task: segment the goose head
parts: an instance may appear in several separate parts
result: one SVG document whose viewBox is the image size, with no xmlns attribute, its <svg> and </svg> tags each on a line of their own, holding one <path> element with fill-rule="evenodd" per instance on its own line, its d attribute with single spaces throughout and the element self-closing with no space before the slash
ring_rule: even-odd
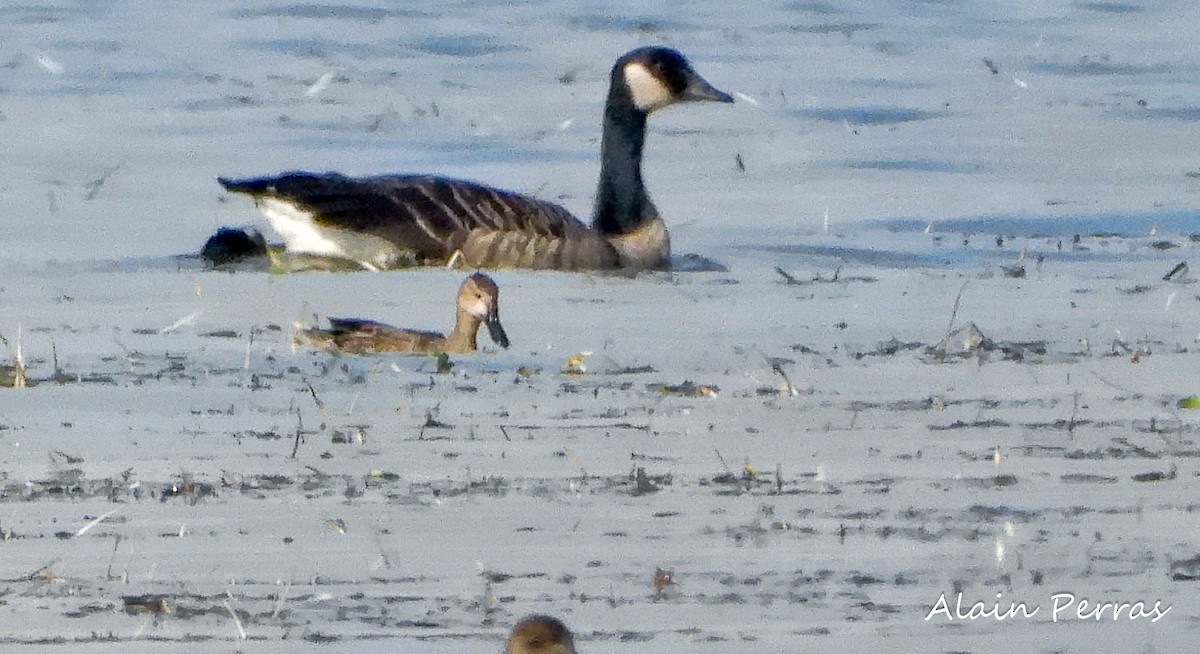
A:
<svg viewBox="0 0 1200 654">
<path fill-rule="evenodd" d="M 612 72 L 610 92 L 613 96 L 624 95 L 637 110 L 647 114 L 677 103 L 701 101 L 732 103 L 733 99 L 730 95 L 715 88 L 695 72 L 685 57 L 678 51 L 667 47 L 652 46 L 634 49 L 617 60 Z"/>
<path fill-rule="evenodd" d="M 550 616 L 534 615 L 521 620 L 513 629 L 507 641 L 505 654 L 575 654 L 572 632 L 561 621 Z"/>
<path fill-rule="evenodd" d="M 500 321 L 498 307 L 499 290 L 495 282 L 487 275 L 480 273 L 475 273 L 468 277 L 461 286 L 457 298 L 457 306 L 460 313 L 466 313 L 484 324 L 487 328 L 492 341 L 505 348 L 509 348 L 509 340 Z"/>
</svg>

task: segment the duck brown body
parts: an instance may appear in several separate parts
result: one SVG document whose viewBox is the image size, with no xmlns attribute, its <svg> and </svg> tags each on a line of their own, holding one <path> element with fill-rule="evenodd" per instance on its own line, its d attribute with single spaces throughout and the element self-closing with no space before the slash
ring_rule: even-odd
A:
<svg viewBox="0 0 1200 654">
<path fill-rule="evenodd" d="M 509 346 L 508 338 L 499 320 L 498 303 L 499 290 L 494 281 L 486 275 L 477 273 L 468 277 L 460 287 L 456 302 L 457 307 L 454 327 L 448 334 L 400 328 L 370 320 L 338 318 L 329 318 L 329 329 L 309 328 L 299 330 L 294 337 L 295 343 L 344 354 L 413 353 L 442 353 L 455 354 L 470 353 L 477 350 L 477 336 L 481 325 L 486 326 L 493 341 L 505 348 Z"/>
<path fill-rule="evenodd" d="M 293 172 L 274 177 L 240 180 L 218 179 L 227 190 L 252 196 L 290 251 L 351 259 L 363 267 L 376 270 L 458 262 L 469 267 L 586 270 L 663 268 L 669 266 L 670 242 L 667 229 L 645 189 L 641 169 L 647 115 L 675 103 L 698 101 L 733 102 L 695 73 L 682 54 L 667 48 L 649 47 L 630 51 L 614 64 L 604 116 L 600 174 L 591 225 L 584 224 L 558 204 L 464 180 L 428 175 L 397 175 L 350 177 L 335 173 Z"/>
</svg>

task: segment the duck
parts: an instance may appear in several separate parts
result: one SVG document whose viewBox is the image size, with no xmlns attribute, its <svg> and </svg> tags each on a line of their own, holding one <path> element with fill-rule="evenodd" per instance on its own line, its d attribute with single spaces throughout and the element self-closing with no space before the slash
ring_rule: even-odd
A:
<svg viewBox="0 0 1200 654">
<path fill-rule="evenodd" d="M 340 354 L 416 353 L 429 354 L 465 354 L 477 351 L 477 335 L 481 324 L 486 325 L 492 341 L 506 349 L 511 344 L 500 321 L 498 307 L 499 289 L 494 280 L 486 274 L 474 273 L 463 281 L 457 295 L 455 324 L 448 336 L 434 332 L 405 329 L 370 320 L 351 318 L 329 318 L 329 329 L 307 328 L 296 331 L 293 342 Z"/>
<path fill-rule="evenodd" d="M 471 181 L 428 174 L 396 174 L 356 177 L 336 173 L 288 172 L 277 176 L 239 179 L 217 177 L 226 191 L 251 196 L 290 252 L 349 259 L 362 268 L 373 271 L 428 265 L 459 265 L 476 269 L 546 269 L 568 271 L 666 269 L 670 262 L 670 235 L 645 187 L 641 170 L 648 115 L 675 104 L 699 102 L 733 103 L 733 98 L 701 78 L 681 52 L 668 47 L 650 46 L 630 50 L 615 61 L 603 114 L 600 175 L 589 226 L 559 204 Z"/>
<path fill-rule="evenodd" d="M 559 619 L 545 615 L 532 615 L 523 619 L 514 626 L 506 642 L 505 654 L 576 654 L 572 633 Z"/>
</svg>

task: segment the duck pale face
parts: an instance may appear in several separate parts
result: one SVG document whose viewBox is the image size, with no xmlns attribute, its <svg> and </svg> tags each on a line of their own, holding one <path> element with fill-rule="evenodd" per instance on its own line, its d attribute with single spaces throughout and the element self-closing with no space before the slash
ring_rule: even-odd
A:
<svg viewBox="0 0 1200 654">
<path fill-rule="evenodd" d="M 499 317 L 498 304 L 499 289 L 489 277 L 478 273 L 466 279 L 459 294 L 458 303 L 459 308 L 482 322 L 487 327 L 489 335 L 492 341 L 504 348 L 508 348 L 510 343 Z"/>
</svg>

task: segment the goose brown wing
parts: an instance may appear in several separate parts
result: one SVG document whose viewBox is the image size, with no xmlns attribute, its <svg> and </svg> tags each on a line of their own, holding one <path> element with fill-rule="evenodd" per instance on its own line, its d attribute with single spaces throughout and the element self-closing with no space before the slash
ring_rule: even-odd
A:
<svg viewBox="0 0 1200 654">
<path fill-rule="evenodd" d="M 269 197 L 289 202 L 313 214 L 317 224 L 377 236 L 429 259 L 444 257 L 461 248 L 471 230 L 516 231 L 539 236 L 568 237 L 588 228 L 559 205 L 468 181 L 431 176 L 395 175 L 355 178 L 333 173 L 288 173 L 277 177 L 241 180 L 218 179 L 226 189 L 259 197 Z"/>
</svg>

